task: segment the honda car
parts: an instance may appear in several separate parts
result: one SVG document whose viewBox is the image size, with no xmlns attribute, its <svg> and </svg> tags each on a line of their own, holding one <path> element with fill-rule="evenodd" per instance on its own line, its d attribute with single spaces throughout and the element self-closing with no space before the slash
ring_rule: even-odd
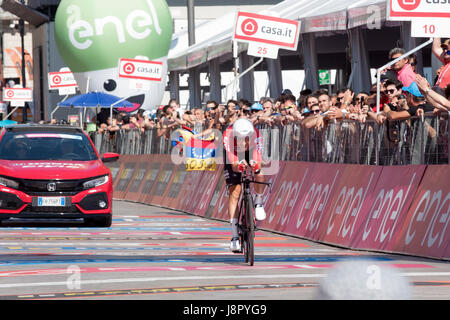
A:
<svg viewBox="0 0 450 320">
<path fill-rule="evenodd" d="M 22 224 L 48 224 L 52 225 L 61 223 L 87 226 L 110 227 L 112 219 L 112 196 L 113 188 L 111 172 L 103 163 L 116 160 L 120 155 L 113 153 L 105 153 L 101 159 L 90 138 L 82 129 L 69 126 L 47 125 L 17 125 L 3 128 L 0 134 L 0 226 L 8 226 Z"/>
</svg>

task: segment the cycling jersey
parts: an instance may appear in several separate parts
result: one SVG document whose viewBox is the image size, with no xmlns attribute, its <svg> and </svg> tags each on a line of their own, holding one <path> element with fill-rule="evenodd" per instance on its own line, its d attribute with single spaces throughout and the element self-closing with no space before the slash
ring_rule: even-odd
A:
<svg viewBox="0 0 450 320">
<path fill-rule="evenodd" d="M 229 126 L 225 131 L 223 136 L 224 148 L 224 164 L 225 162 L 224 171 L 226 184 L 229 186 L 232 185 L 236 185 L 241 183 L 241 173 L 233 171 L 232 167 L 232 163 L 240 162 L 242 160 L 246 160 L 247 164 L 250 164 L 251 159 L 261 164 L 262 158 L 262 138 L 260 135 L 259 130 L 255 128 L 255 132 L 250 139 L 250 144 L 248 150 L 242 152 L 238 152 L 237 143 L 234 138 L 233 133 L 233 127 Z M 259 169 L 258 171 L 255 173 L 259 173 Z"/>
<path fill-rule="evenodd" d="M 231 124 L 225 131 L 223 136 L 223 140 L 226 157 L 225 164 L 231 164 L 246 159 L 248 164 L 251 159 L 261 164 L 262 158 L 262 138 L 258 129 L 256 127 L 254 134 L 250 139 L 249 150 L 240 152 L 237 147 L 237 142 L 234 138 L 233 131 L 233 127 Z M 250 154 L 252 156 L 250 159 Z"/>
</svg>

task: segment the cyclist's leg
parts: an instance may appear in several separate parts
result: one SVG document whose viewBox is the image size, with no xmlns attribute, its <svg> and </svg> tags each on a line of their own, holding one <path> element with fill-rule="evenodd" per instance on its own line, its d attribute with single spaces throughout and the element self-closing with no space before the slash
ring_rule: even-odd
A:
<svg viewBox="0 0 450 320">
<path fill-rule="evenodd" d="M 229 193 L 228 206 L 228 212 L 230 220 L 232 231 L 232 237 L 238 237 L 237 228 L 238 220 L 239 218 L 238 203 L 242 188 L 240 184 L 236 184 L 234 185 L 230 185 L 228 188 Z"/>
<path fill-rule="evenodd" d="M 230 248 L 233 252 L 240 251 L 241 245 L 239 240 L 238 225 L 239 214 L 238 207 L 238 203 L 240 196 L 242 187 L 241 186 L 241 177 L 240 173 L 236 173 L 232 170 L 231 165 L 225 165 L 225 179 L 228 190 L 229 197 L 228 200 L 228 213 L 229 215 L 232 234 L 232 240 L 231 238 Z"/>
<path fill-rule="evenodd" d="M 254 183 L 254 189 L 256 194 L 255 201 L 255 216 L 256 220 L 261 221 L 265 219 L 266 218 L 266 214 L 264 208 L 263 199 L 263 195 L 266 186 L 263 184 Z M 255 175 L 255 181 L 260 182 L 265 182 L 265 179 L 263 174 L 262 176 L 260 169 Z"/>
</svg>

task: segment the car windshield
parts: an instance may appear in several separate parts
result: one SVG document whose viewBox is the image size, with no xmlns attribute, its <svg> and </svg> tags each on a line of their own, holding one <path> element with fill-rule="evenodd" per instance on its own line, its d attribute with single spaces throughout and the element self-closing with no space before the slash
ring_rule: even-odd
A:
<svg viewBox="0 0 450 320">
<path fill-rule="evenodd" d="M 75 132 L 70 134 L 50 132 L 16 132 L 6 131 L 0 142 L 0 159 L 7 160 L 54 160 L 77 161 L 90 161 L 98 159 L 96 154 L 88 138 L 82 132 Z"/>
</svg>

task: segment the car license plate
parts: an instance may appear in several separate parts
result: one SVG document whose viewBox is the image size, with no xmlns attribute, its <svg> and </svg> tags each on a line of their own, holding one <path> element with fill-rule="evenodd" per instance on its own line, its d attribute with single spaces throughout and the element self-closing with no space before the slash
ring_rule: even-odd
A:
<svg viewBox="0 0 450 320">
<path fill-rule="evenodd" d="M 40 207 L 62 207 L 66 205 L 66 201 L 65 197 L 38 197 L 37 205 Z"/>
</svg>

